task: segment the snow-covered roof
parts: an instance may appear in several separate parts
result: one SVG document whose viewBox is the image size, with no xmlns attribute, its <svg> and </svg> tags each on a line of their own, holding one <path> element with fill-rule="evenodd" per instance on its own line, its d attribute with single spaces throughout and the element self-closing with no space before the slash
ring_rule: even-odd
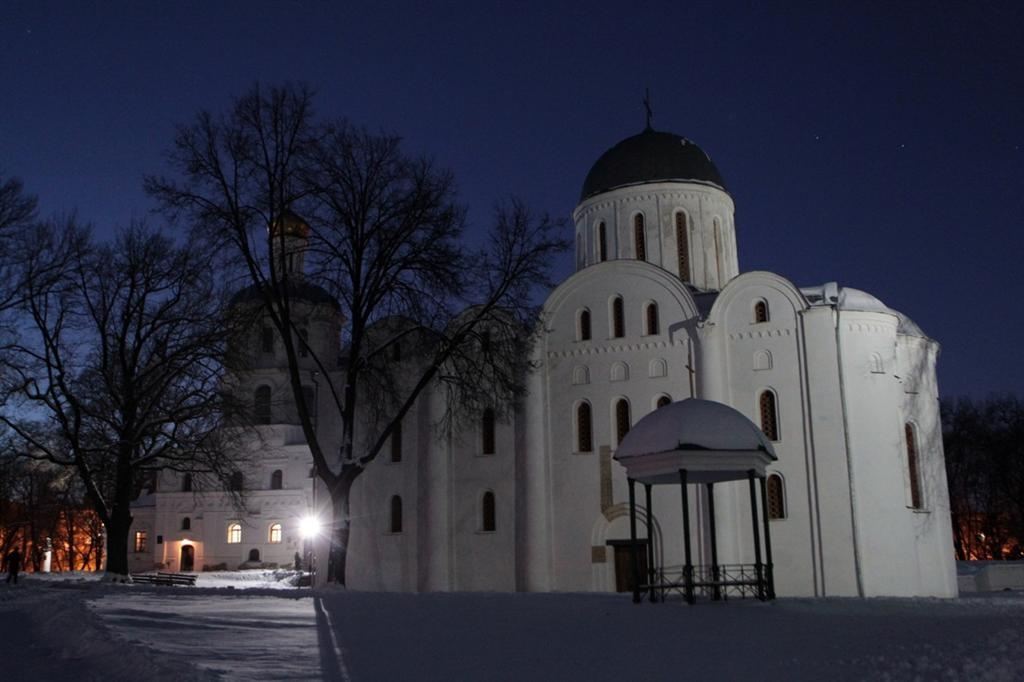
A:
<svg viewBox="0 0 1024 682">
<path fill-rule="evenodd" d="M 734 408 L 717 402 L 690 398 L 670 404 L 650 413 L 633 426 L 617 449 L 614 458 L 626 467 L 628 476 L 643 483 L 678 483 L 680 469 L 687 469 L 689 482 L 709 482 L 734 480 L 746 477 L 749 470 L 753 468 L 758 475 L 763 475 L 765 466 L 776 458 L 772 445 L 759 428 Z"/>
<path fill-rule="evenodd" d="M 879 299 L 873 295 L 864 291 L 849 287 L 840 287 L 834 281 L 813 287 L 801 287 L 800 291 L 811 305 L 834 305 L 841 310 L 888 313 L 896 316 L 898 320 L 898 333 L 906 335 L 928 338 L 918 325 L 905 315 L 887 306 Z"/>
</svg>

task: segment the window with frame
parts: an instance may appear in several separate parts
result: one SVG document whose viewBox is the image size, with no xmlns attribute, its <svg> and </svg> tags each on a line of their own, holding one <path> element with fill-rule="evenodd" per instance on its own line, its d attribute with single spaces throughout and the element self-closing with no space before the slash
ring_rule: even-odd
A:
<svg viewBox="0 0 1024 682">
<path fill-rule="evenodd" d="M 134 553 L 140 553 L 148 551 L 148 532 L 144 530 L 135 531 L 134 538 Z"/>
<path fill-rule="evenodd" d="M 645 320 L 646 328 L 645 333 L 648 335 L 655 335 L 660 333 L 658 307 L 654 301 L 647 304 L 645 311 Z"/>
<path fill-rule="evenodd" d="M 607 260 L 607 232 L 605 223 L 603 221 L 598 224 L 598 257 L 600 262 L 603 262 Z"/>
<path fill-rule="evenodd" d="M 670 397 L 665 395 L 661 395 L 658 399 L 656 403 L 656 409 L 659 409 L 668 405 L 671 404 L 672 401 Z"/>
<path fill-rule="evenodd" d="M 276 544 L 282 542 L 282 524 L 278 523 L 274 523 L 269 526 L 268 539 L 269 543 Z"/>
<path fill-rule="evenodd" d="M 272 471 L 270 482 L 270 490 L 281 490 L 283 487 L 283 471 L 279 469 Z"/>
<path fill-rule="evenodd" d="M 227 544 L 239 544 L 242 540 L 242 528 L 240 523 L 230 523 L 227 528 Z"/>
<path fill-rule="evenodd" d="M 760 300 L 754 304 L 754 323 L 763 323 L 769 321 L 769 316 L 767 302 Z"/>
<path fill-rule="evenodd" d="M 612 338 L 623 338 L 625 334 L 624 305 L 622 297 L 615 297 L 612 302 Z"/>
<path fill-rule="evenodd" d="M 686 215 L 681 210 L 675 214 L 678 268 L 680 280 L 689 281 L 691 277 L 689 263 L 689 247 Z"/>
<path fill-rule="evenodd" d="M 401 533 L 403 529 L 402 506 L 402 500 L 400 496 L 396 495 L 391 497 L 390 504 L 390 520 L 389 528 L 391 533 Z"/>
<path fill-rule="evenodd" d="M 915 430 L 912 424 L 906 422 L 905 427 L 905 435 L 908 465 L 908 472 L 910 480 L 911 506 L 915 509 L 921 509 L 923 505 L 921 489 L 917 442 Z"/>
<path fill-rule="evenodd" d="M 768 518 L 771 520 L 782 519 L 786 518 L 784 487 L 784 483 L 782 477 L 777 474 L 772 474 L 768 476 L 766 483 Z"/>
<path fill-rule="evenodd" d="M 582 341 L 591 340 L 591 316 L 589 310 L 584 309 L 579 312 L 578 321 L 578 339 Z"/>
<path fill-rule="evenodd" d="M 481 530 L 485 532 L 494 532 L 496 529 L 496 507 L 495 496 L 492 491 L 486 491 L 482 497 L 481 504 Z"/>
<path fill-rule="evenodd" d="M 582 402 L 577 406 L 576 413 L 577 443 L 577 452 L 592 452 L 593 448 L 593 435 L 592 412 L 590 403 L 586 402 Z"/>
<path fill-rule="evenodd" d="M 723 255 L 722 250 L 721 227 L 718 218 L 715 218 L 713 222 L 713 231 L 715 250 L 716 275 L 718 288 L 722 288 L 725 284 L 723 280 Z"/>
<path fill-rule="evenodd" d="M 637 260 L 646 261 L 646 255 L 645 222 L 643 214 L 638 213 L 634 217 L 634 231 L 635 251 Z"/>
<path fill-rule="evenodd" d="M 624 399 L 619 399 L 616 403 L 615 407 L 616 425 L 616 445 L 620 444 L 630 429 L 631 425 L 629 403 Z"/>
<path fill-rule="evenodd" d="M 481 427 L 482 435 L 482 453 L 486 455 L 495 454 L 496 450 L 495 443 L 495 414 L 493 409 L 488 408 L 483 411 Z"/>
<path fill-rule="evenodd" d="M 775 394 L 769 390 L 764 390 L 759 397 L 759 404 L 761 428 L 766 437 L 772 441 L 779 441 L 778 417 L 776 399 Z"/>
<path fill-rule="evenodd" d="M 181 523 L 181 530 L 191 530 L 191 521 L 190 517 L 183 517 Z"/>
<path fill-rule="evenodd" d="M 401 422 L 397 422 L 395 425 L 390 438 L 390 461 L 393 463 L 398 463 L 402 461 L 403 451 L 403 447 L 402 426 Z"/>
<path fill-rule="evenodd" d="M 271 422 L 271 388 L 266 385 L 261 385 L 256 390 L 254 394 L 254 415 L 256 424 L 263 425 L 269 425 Z"/>
</svg>

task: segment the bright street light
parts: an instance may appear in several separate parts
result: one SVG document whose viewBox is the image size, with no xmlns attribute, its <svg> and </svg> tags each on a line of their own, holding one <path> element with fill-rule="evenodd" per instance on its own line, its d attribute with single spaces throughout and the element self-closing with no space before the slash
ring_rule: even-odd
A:
<svg viewBox="0 0 1024 682">
<path fill-rule="evenodd" d="M 305 516 L 300 520 L 299 527 L 300 533 L 304 539 L 311 539 L 317 536 L 321 529 L 321 522 L 314 516 Z"/>
</svg>

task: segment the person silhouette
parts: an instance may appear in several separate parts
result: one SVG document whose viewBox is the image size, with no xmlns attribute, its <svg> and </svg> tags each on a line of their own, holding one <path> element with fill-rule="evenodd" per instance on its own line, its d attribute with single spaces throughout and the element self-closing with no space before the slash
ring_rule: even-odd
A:
<svg viewBox="0 0 1024 682">
<path fill-rule="evenodd" d="M 21 567 L 22 556 L 16 547 L 7 556 L 4 561 L 4 564 L 8 572 L 6 583 L 10 584 L 11 583 L 17 584 L 18 573 Z"/>
</svg>

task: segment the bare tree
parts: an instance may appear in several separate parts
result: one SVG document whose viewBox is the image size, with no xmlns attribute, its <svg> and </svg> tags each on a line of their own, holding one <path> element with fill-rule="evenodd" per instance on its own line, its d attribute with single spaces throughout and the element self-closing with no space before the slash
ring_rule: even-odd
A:
<svg viewBox="0 0 1024 682">
<path fill-rule="evenodd" d="M 1024 559 L 1024 406 L 1016 396 L 992 396 L 979 403 L 966 398 L 942 401 L 943 437 L 956 552 L 959 559 Z"/>
<path fill-rule="evenodd" d="M 21 277 L 23 290 L 19 334 L 5 343 L 0 358 L 5 366 L 0 423 L 8 429 L 22 456 L 50 461 L 73 469 L 79 476 L 86 497 L 107 530 L 108 574 L 128 575 L 128 535 L 132 520 L 130 507 L 141 477 L 163 469 L 208 473 L 227 480 L 236 452 L 229 441 L 236 430 L 222 427 L 234 411 L 230 396 L 222 390 L 228 319 L 210 262 L 196 246 L 179 246 L 155 231 L 137 225 L 120 232 L 113 243 L 94 246 L 87 231 L 70 221 L 62 225 L 43 224 L 28 232 L 20 245 L 25 255 Z"/>
<path fill-rule="evenodd" d="M 223 117 L 201 112 L 193 124 L 180 128 L 169 155 L 175 178 L 148 177 L 147 188 L 170 214 L 185 216 L 200 234 L 233 252 L 261 294 L 266 314 L 284 343 L 292 391 L 317 474 L 329 492 L 332 505 L 331 550 L 327 580 L 344 584 L 350 529 L 350 494 L 355 481 L 377 457 L 420 395 L 431 386 L 448 386 L 451 403 L 472 407 L 485 392 L 515 397 L 522 385 L 525 338 L 534 325 L 533 288 L 548 286 L 551 259 L 569 246 L 550 219 L 534 216 L 518 201 L 499 207 L 487 250 L 472 251 L 463 244 L 464 209 L 457 203 L 452 175 L 425 159 L 407 156 L 394 135 L 368 133 L 343 121 L 318 121 L 312 112 L 312 93 L 303 87 L 288 87 L 248 91 Z M 335 443 L 319 436 L 302 390 L 299 338 L 294 296 L 296 279 L 314 283 L 339 302 L 344 319 L 341 357 L 316 357 L 329 403 L 341 429 Z M 414 363 L 403 363 L 402 377 L 389 373 L 396 350 L 414 339 L 417 356 Z M 295 249 L 301 249 L 308 263 L 305 273 L 289 266 Z M 283 229 L 296 213 L 302 215 L 309 231 Z"/>
<path fill-rule="evenodd" d="M 29 229 L 36 216 L 36 198 L 25 193 L 22 183 L 18 178 L 4 178 L 0 174 L 0 316 L 0 333 L 6 333 L 11 323 L 5 314 L 13 305 L 21 291 L 18 280 L 18 264 L 22 255 L 16 245 L 22 231 Z"/>
</svg>

